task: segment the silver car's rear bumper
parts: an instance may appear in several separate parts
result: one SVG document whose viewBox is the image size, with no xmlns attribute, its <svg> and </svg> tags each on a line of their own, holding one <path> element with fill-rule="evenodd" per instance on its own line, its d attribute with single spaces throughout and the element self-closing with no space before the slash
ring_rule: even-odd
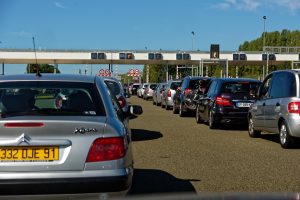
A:
<svg viewBox="0 0 300 200">
<path fill-rule="evenodd" d="M 290 130 L 290 135 L 294 137 L 300 137 L 300 118 L 299 114 L 289 114 L 287 118 L 289 130 Z"/>
<path fill-rule="evenodd" d="M 5 173 L 5 172 L 0 173 L 0 186 L 2 191 L 0 195 L 11 195 L 16 194 L 20 195 L 35 194 L 57 194 L 90 193 L 105 193 L 118 192 L 125 191 L 129 189 L 132 183 L 133 172 L 132 167 L 131 169 L 109 170 L 110 172 L 104 174 L 103 171 L 107 170 L 99 170 L 76 172 L 41 172 L 37 173 L 25 172 L 13 173 L 9 172 Z"/>
</svg>

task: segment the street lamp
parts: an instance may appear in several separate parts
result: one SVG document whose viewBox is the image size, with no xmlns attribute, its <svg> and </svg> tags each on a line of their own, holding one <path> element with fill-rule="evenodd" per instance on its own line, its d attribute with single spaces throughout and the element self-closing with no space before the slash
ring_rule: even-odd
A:
<svg viewBox="0 0 300 200">
<path fill-rule="evenodd" d="M 264 23 L 264 27 L 263 38 L 263 49 L 264 51 L 265 43 L 265 33 L 266 35 L 265 30 L 265 24 L 267 17 L 265 16 L 263 16 Z"/>
<path fill-rule="evenodd" d="M 264 52 L 265 48 L 265 36 L 266 32 L 265 29 L 265 25 L 267 17 L 265 16 L 263 16 L 264 27 L 263 34 L 263 52 L 266 53 L 267 57 L 267 61 L 266 66 L 267 64 L 266 69 L 266 74 L 268 74 L 268 58 L 269 56 L 267 52 Z M 265 68 L 263 65 L 263 78 L 265 78 Z"/>
<path fill-rule="evenodd" d="M 195 32 L 193 31 L 191 32 L 192 36 L 192 52 L 194 49 L 194 38 Z"/>
</svg>

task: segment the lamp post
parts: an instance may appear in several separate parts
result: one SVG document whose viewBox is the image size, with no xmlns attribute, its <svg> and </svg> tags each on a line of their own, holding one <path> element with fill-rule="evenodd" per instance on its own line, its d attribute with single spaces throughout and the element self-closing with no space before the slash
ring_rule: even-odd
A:
<svg viewBox="0 0 300 200">
<path fill-rule="evenodd" d="M 194 49 L 194 38 L 195 32 L 193 31 L 191 32 L 192 36 L 192 52 Z"/>
<path fill-rule="evenodd" d="M 264 26 L 263 39 L 263 49 L 264 51 L 265 43 L 265 25 L 267 17 L 265 16 L 263 16 Z"/>
<path fill-rule="evenodd" d="M 263 16 L 263 27 L 264 25 L 263 29 L 264 27 L 263 34 L 263 52 L 266 53 L 267 57 L 267 65 L 266 74 L 268 74 L 268 58 L 269 56 L 267 52 L 264 52 L 265 48 L 265 33 L 266 35 L 265 29 L 265 25 L 267 17 L 265 16 Z M 265 68 L 263 65 L 263 78 L 265 78 Z"/>
</svg>

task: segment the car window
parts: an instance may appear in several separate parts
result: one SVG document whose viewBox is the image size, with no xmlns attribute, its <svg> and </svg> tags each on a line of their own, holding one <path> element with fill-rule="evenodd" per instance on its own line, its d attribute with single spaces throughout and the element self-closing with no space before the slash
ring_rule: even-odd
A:
<svg viewBox="0 0 300 200">
<path fill-rule="evenodd" d="M 172 82 L 170 86 L 170 89 L 175 90 L 180 86 L 180 82 Z"/>
<path fill-rule="evenodd" d="M 94 84 L 85 83 L 55 82 L 42 82 L 37 83 L 33 82 L 13 82 L 11 83 L 4 83 L 0 84 L 0 110 L 2 115 L 16 114 L 21 115 L 69 115 L 76 116 L 89 115 L 94 116 L 101 115 L 105 115 L 105 110 L 96 88 Z"/>
<path fill-rule="evenodd" d="M 150 87 L 150 89 L 154 90 L 157 86 L 157 84 L 151 84 Z"/>
<path fill-rule="evenodd" d="M 217 81 L 213 81 L 210 86 L 207 92 L 207 94 L 208 96 L 213 94 L 215 90 L 217 85 Z"/>
<path fill-rule="evenodd" d="M 256 82 L 241 81 L 239 82 L 227 82 L 222 85 L 221 89 L 221 93 L 250 93 L 251 90 L 253 90 L 253 92 L 256 92 L 260 84 Z"/>
<path fill-rule="evenodd" d="M 120 90 L 120 85 L 116 82 L 114 81 L 106 80 L 104 81 L 111 91 L 112 91 L 114 95 L 116 95 L 120 94 L 121 88 Z"/>
<path fill-rule="evenodd" d="M 273 81 L 270 93 L 270 97 L 273 98 L 278 98 L 291 97 L 296 96 L 296 83 L 295 76 L 292 74 L 287 72 L 283 72 L 281 73 L 277 73 L 274 77 L 274 81 Z"/>
<path fill-rule="evenodd" d="M 260 99 L 264 99 L 269 98 L 270 94 L 270 89 L 271 83 L 273 78 L 271 74 L 270 76 L 265 79 L 261 87 L 260 86 L 259 97 Z"/>
<path fill-rule="evenodd" d="M 193 90 L 196 89 L 197 89 L 199 81 L 199 79 L 194 79 L 196 80 L 190 80 L 189 84 L 189 88 Z"/>
</svg>

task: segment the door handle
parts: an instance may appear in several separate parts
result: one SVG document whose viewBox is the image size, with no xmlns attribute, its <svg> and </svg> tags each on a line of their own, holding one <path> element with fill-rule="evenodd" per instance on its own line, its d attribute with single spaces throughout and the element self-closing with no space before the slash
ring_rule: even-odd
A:
<svg viewBox="0 0 300 200">
<path fill-rule="evenodd" d="M 280 103 L 277 102 L 276 105 L 276 107 L 281 105 L 280 104 Z"/>
</svg>

